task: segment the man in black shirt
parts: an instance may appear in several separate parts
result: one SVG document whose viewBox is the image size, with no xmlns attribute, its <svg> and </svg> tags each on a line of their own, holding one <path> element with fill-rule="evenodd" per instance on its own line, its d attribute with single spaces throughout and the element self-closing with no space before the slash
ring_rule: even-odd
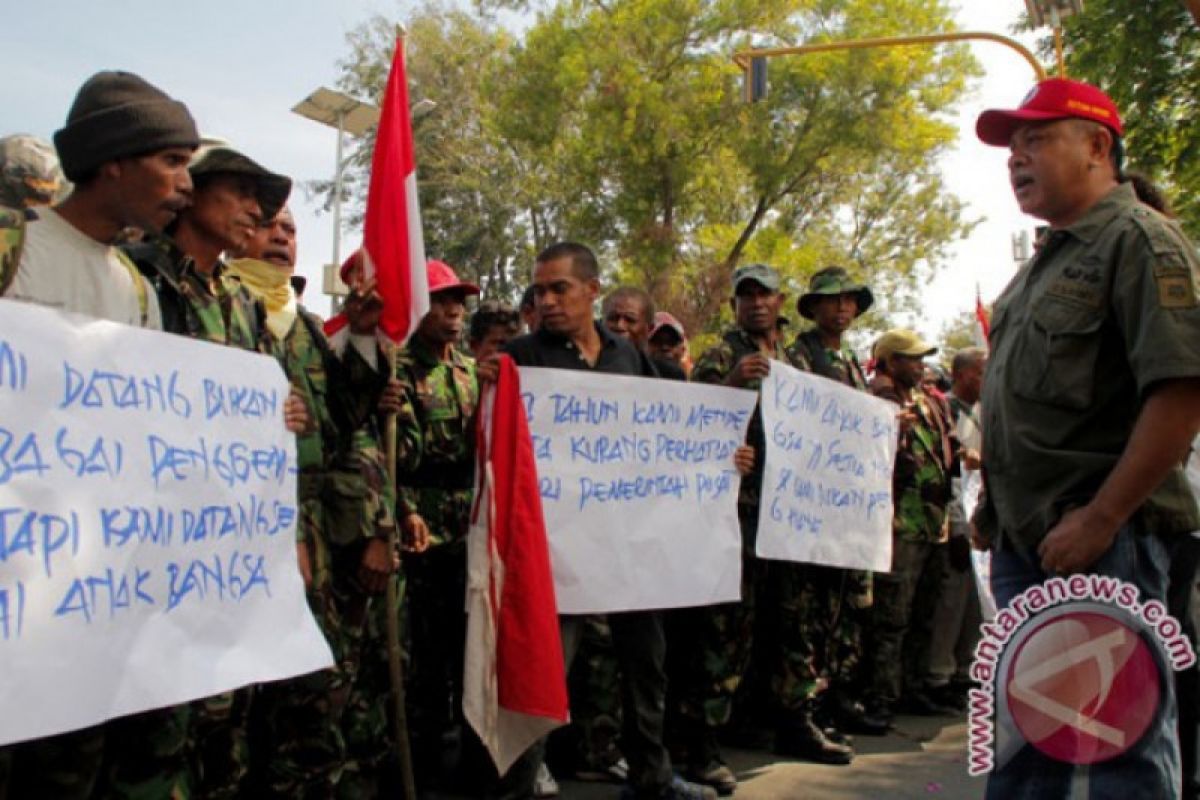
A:
<svg viewBox="0 0 1200 800">
<path fill-rule="evenodd" d="M 538 254 L 533 275 L 533 291 L 540 324 L 536 332 L 511 340 L 504 349 L 521 366 L 584 370 L 623 375 L 654 377 L 658 376 L 648 358 L 626 339 L 616 336 L 592 317 L 592 307 L 599 294 L 599 272 L 594 254 L 584 245 L 563 241 Z M 629 787 L 624 795 L 633 798 L 667 798 L 682 800 L 715 800 L 716 794 L 710 788 L 688 783 L 674 775 L 663 740 L 666 681 L 664 666 L 666 649 L 661 612 L 651 610 L 608 614 L 622 680 L 623 712 L 622 744 L 629 763 Z M 515 765 L 505 780 L 516 796 L 529 796 L 540 748 L 536 746 Z M 560 621 L 567 670 L 577 650 L 584 616 L 562 615 Z M 486 378 L 490 371 L 483 365 L 480 376 Z M 525 783 L 528 787 L 516 788 L 515 783 Z"/>
</svg>

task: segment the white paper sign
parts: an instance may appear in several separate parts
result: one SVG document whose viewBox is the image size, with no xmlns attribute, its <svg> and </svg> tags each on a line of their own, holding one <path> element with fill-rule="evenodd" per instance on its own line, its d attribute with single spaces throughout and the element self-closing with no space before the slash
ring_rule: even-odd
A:
<svg viewBox="0 0 1200 800">
<path fill-rule="evenodd" d="M 0 744 L 77 729 L 113 717 L 208 696 L 251 683 L 285 678 L 332 665 L 331 654 L 309 611 L 296 561 L 295 535 L 297 521 L 294 437 L 284 429 L 282 406 L 289 388 L 278 364 L 270 358 L 186 338 L 78 317 L 23 303 L 0 301 L 0 709 Z"/>
<path fill-rule="evenodd" d="M 733 463 L 734 450 L 743 443 L 756 398 L 751 392 L 720 387 L 579 371 L 521 368 L 522 395 L 533 439 L 559 612 L 571 614 L 707 605 L 740 599 L 741 546 L 736 507 L 740 478 Z"/>
<path fill-rule="evenodd" d="M 765 558 L 887 572 L 891 569 L 892 520 L 893 516 L 892 479 L 897 443 L 897 406 L 834 381 L 797 370 L 773 360 L 769 376 L 763 380 L 761 405 L 767 444 L 756 553 Z"/>
</svg>

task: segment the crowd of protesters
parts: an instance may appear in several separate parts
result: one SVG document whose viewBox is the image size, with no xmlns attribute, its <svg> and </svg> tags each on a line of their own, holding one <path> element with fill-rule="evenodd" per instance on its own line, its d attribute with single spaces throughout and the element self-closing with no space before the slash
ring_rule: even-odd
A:
<svg viewBox="0 0 1200 800">
<path fill-rule="evenodd" d="M 1014 111 L 987 111 L 978 122 L 982 142 L 1009 148 L 1014 192 L 1022 209 L 1049 224 L 1038 250 L 996 302 L 990 342 L 946 354 L 909 329 L 888 330 L 860 354 L 849 344 L 856 322 L 877 300 L 871 284 L 839 265 L 820 269 L 796 293 L 770 264 L 739 265 L 727 285 L 734 323 L 711 347 L 697 352 L 680 322 L 638 286 L 601 287 L 602 268 L 589 247 L 565 240 L 538 253 L 520 303 L 490 297 L 438 259 L 427 263 L 430 309 L 398 356 L 392 374 L 376 333 L 382 303 L 357 253 L 341 269 L 351 292 L 340 315 L 325 322 L 304 308 L 295 272 L 298 231 L 286 204 L 293 184 L 226 141 L 202 138 L 186 106 L 134 74 L 103 71 L 84 83 L 52 145 L 24 135 L 0 139 L 0 295 L 265 354 L 277 360 L 293 387 L 281 423 L 296 435 L 299 471 L 297 560 L 312 612 L 336 657 L 333 669 L 0 748 L 0 798 L 391 797 L 400 787 L 390 714 L 385 628 L 400 619 L 407 661 L 407 714 L 416 780 L 421 790 L 519 798 L 559 794 L 554 776 L 619 783 L 634 798 L 708 798 L 737 791 L 723 749 L 747 746 L 824 764 L 850 765 L 856 737 L 886 735 L 897 713 L 955 717 L 965 713 L 985 594 L 971 550 L 991 550 L 991 589 L 1000 605 L 1048 576 L 1091 571 L 1121 577 L 1170 607 L 1194 639 L 1198 514 L 1181 469 L 1200 424 L 1200 320 L 1197 255 L 1152 187 L 1124 175 L 1120 114 L 1094 86 L 1047 79 Z M 475 475 L 474 432 L 482 385 L 494 379 L 500 353 L 519 364 L 757 389 L 778 362 L 894 403 L 898 422 L 891 571 L 879 573 L 759 558 L 754 551 L 766 440 L 758 411 L 735 458 L 742 548 L 741 601 L 705 607 L 560 618 L 573 721 L 497 776 L 461 714 L 468 531 Z M 1168 685 L 1159 716 L 1140 744 L 1083 772 L 1028 745 L 992 774 L 989 797 L 1067 797 L 1089 780 L 1095 796 L 1196 796 L 1196 673 L 1179 673 L 1179 705 Z M 386 475 L 383 430 L 388 414 L 398 419 L 396 486 Z"/>
</svg>

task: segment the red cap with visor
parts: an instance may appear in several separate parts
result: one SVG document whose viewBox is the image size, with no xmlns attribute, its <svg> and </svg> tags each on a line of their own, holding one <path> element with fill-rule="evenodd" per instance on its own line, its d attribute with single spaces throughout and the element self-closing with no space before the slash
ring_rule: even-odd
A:
<svg viewBox="0 0 1200 800">
<path fill-rule="evenodd" d="M 1009 146 L 1012 135 L 1019 126 L 1031 121 L 1046 121 L 1071 118 L 1091 120 L 1107 126 L 1118 137 L 1123 134 L 1122 123 L 1115 103 L 1100 89 L 1087 83 L 1061 78 L 1052 78 L 1040 81 L 1015 110 L 992 109 L 983 112 L 977 119 L 976 130 L 978 138 L 986 144 L 1001 147 Z"/>
</svg>

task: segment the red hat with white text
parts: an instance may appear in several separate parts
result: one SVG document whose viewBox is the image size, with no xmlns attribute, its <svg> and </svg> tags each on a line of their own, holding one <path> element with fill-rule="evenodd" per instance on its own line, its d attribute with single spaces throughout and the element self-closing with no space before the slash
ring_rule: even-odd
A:
<svg viewBox="0 0 1200 800">
<path fill-rule="evenodd" d="M 1073 118 L 1095 121 L 1107 126 L 1119 138 L 1123 133 L 1123 127 L 1117 107 L 1110 97 L 1098 88 L 1089 84 L 1062 78 L 1051 78 L 1040 81 L 1015 110 L 990 109 L 982 112 L 976 122 L 977 137 L 986 144 L 1001 147 L 1009 146 L 1012 134 L 1022 125 L 1032 121 L 1046 121 Z"/>
</svg>

